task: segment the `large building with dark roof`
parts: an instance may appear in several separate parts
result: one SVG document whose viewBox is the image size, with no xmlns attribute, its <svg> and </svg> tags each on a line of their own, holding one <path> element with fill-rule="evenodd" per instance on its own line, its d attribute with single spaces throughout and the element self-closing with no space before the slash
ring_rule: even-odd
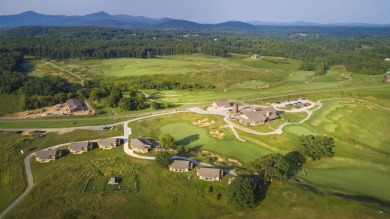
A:
<svg viewBox="0 0 390 219">
<path fill-rule="evenodd" d="M 70 99 L 66 101 L 68 107 L 70 112 L 78 111 L 82 110 L 84 111 L 85 109 L 82 103 L 79 99 Z"/>
</svg>

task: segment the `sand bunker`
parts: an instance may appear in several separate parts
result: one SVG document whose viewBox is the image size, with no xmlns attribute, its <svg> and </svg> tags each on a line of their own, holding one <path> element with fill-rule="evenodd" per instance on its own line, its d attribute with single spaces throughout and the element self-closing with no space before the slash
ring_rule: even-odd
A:
<svg viewBox="0 0 390 219">
<path fill-rule="evenodd" d="M 218 131 L 220 130 L 215 129 L 209 132 L 211 136 L 211 137 L 219 139 L 223 139 L 223 137 L 225 134 L 225 133 Z"/>
<path fill-rule="evenodd" d="M 214 120 L 208 121 L 208 119 L 206 118 L 202 120 L 198 120 L 194 122 L 191 123 L 200 127 L 204 127 L 214 124 L 215 122 Z"/>
<path fill-rule="evenodd" d="M 206 150 L 203 150 L 200 152 L 208 157 L 214 157 L 217 162 L 223 162 L 232 163 L 238 166 L 242 166 L 242 165 L 239 161 L 232 159 L 224 159 L 220 156 L 217 154 L 212 153 Z"/>
</svg>

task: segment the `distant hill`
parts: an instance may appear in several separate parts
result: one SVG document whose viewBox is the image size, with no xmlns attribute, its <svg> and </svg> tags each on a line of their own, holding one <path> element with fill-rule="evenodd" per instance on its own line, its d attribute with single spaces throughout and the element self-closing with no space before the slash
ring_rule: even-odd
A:
<svg viewBox="0 0 390 219">
<path fill-rule="evenodd" d="M 0 16 L 0 29 L 22 26 L 88 26 L 111 27 L 131 28 L 152 29 L 229 29 L 250 30 L 260 28 L 257 26 L 338 26 L 361 26 L 365 27 L 376 26 L 390 26 L 390 25 L 360 24 L 326 24 L 310 23 L 301 21 L 289 23 L 266 22 L 256 21 L 249 22 L 231 21 L 215 24 L 202 24 L 185 20 L 165 18 L 159 19 L 143 17 L 144 16 L 116 15 L 111 15 L 103 11 L 98 12 L 81 16 L 48 15 L 40 14 L 33 11 L 27 11 L 20 14 Z"/>
</svg>

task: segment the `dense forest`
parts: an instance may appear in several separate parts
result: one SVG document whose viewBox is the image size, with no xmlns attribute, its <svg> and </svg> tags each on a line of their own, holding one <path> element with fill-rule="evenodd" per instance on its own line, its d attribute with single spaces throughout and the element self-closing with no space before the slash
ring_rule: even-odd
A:
<svg viewBox="0 0 390 219">
<path fill-rule="evenodd" d="M 19 27 L 0 31 L 0 93 L 18 93 L 24 96 L 24 109 L 31 109 L 62 102 L 68 98 L 74 97 L 104 99 L 109 106 L 118 106 L 121 94 L 114 98 L 110 97 L 110 93 L 114 90 L 119 92 L 141 89 L 157 89 L 161 90 L 178 89 L 214 89 L 212 84 L 202 84 L 186 83 L 169 80 L 154 80 L 135 78 L 128 80 L 133 80 L 137 86 L 127 87 L 115 87 L 109 84 L 100 85 L 99 82 L 87 82 L 83 88 L 73 85 L 64 79 L 46 76 L 41 78 L 29 77 L 24 74 L 20 65 L 25 55 L 51 59 L 100 59 L 125 57 L 132 58 L 152 58 L 157 56 L 187 54 L 200 54 L 224 57 L 228 57 L 232 54 L 241 54 L 250 55 L 256 53 L 263 55 L 284 57 L 302 60 L 301 70 L 316 70 L 319 74 L 325 73 L 329 66 L 343 64 L 349 71 L 365 74 L 384 74 L 390 66 L 384 59 L 390 57 L 390 45 L 389 28 L 372 28 L 364 31 L 358 28 L 302 27 L 292 28 L 266 28 L 252 31 L 236 30 L 142 30 L 111 28 L 87 27 Z M 134 94 L 133 99 L 126 99 L 128 109 L 139 109 L 143 103 L 138 95 Z"/>
<path fill-rule="evenodd" d="M 378 34 L 370 36 L 364 35 L 355 29 L 346 29 L 344 35 L 348 36 L 355 33 L 359 36 L 355 38 L 346 37 L 340 38 L 326 35 L 332 30 L 325 31 L 323 35 L 318 35 L 318 28 L 298 28 L 293 33 L 291 29 L 289 33 L 282 29 L 274 30 L 275 39 L 270 39 L 268 35 L 255 35 L 256 32 L 232 31 L 228 34 L 223 31 L 199 30 L 195 31 L 183 30 L 133 30 L 109 28 L 85 27 L 20 27 L 0 32 L 0 51 L 17 51 L 23 54 L 52 59 L 70 59 L 77 58 L 81 59 L 96 58 L 100 59 L 107 58 L 129 57 L 140 58 L 152 58 L 156 56 L 200 53 L 215 56 L 228 57 L 230 53 L 245 54 L 257 53 L 270 56 L 278 56 L 297 59 L 306 61 L 301 69 L 310 70 L 319 66 L 329 66 L 343 63 L 349 71 L 366 74 L 381 74 L 387 71 L 388 65 L 383 59 L 390 57 L 390 38 L 382 33 L 389 28 L 378 29 Z M 294 33 L 304 30 L 310 34 Z M 334 28 L 338 33 L 340 28 Z"/>
</svg>

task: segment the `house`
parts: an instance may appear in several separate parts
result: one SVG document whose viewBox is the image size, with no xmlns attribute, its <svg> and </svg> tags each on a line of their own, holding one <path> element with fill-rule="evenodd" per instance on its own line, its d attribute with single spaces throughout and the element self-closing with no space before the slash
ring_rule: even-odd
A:
<svg viewBox="0 0 390 219">
<path fill-rule="evenodd" d="M 112 177 L 111 179 L 110 177 L 108 184 L 111 185 L 115 185 L 119 184 L 119 177 Z"/>
<path fill-rule="evenodd" d="M 134 138 L 136 139 L 131 139 L 131 147 L 132 147 L 134 151 L 141 153 L 146 153 L 151 149 L 156 147 L 160 144 L 156 141 L 150 140 L 138 138 Z"/>
<path fill-rule="evenodd" d="M 50 150 L 45 150 L 39 151 L 35 153 L 36 160 L 41 163 L 47 163 L 58 158 L 62 156 L 62 152 L 55 149 L 48 149 Z"/>
<path fill-rule="evenodd" d="M 81 154 L 85 152 L 87 152 L 87 151 L 92 149 L 92 143 L 88 142 L 79 142 L 75 143 L 71 143 L 69 146 L 69 150 L 74 154 Z"/>
<path fill-rule="evenodd" d="M 279 118 L 276 111 L 274 107 L 270 106 L 271 107 L 261 108 L 254 108 L 243 110 L 241 111 L 242 115 L 238 117 L 237 118 L 237 119 L 240 123 L 245 124 L 249 126 L 253 126 L 260 125 L 265 123 L 276 119 Z"/>
<path fill-rule="evenodd" d="M 257 59 L 261 57 L 260 56 L 259 54 L 253 54 L 251 58 L 253 59 Z"/>
<path fill-rule="evenodd" d="M 102 139 L 98 140 L 97 145 L 98 143 L 99 148 L 106 149 L 111 149 L 117 147 L 120 143 L 120 139 L 114 138 L 109 138 L 105 139 Z"/>
<path fill-rule="evenodd" d="M 83 110 L 83 111 L 85 110 L 83 105 L 79 99 L 70 99 L 66 101 L 66 103 L 68 107 L 70 112 L 78 111 Z"/>
<path fill-rule="evenodd" d="M 221 101 L 217 102 L 214 102 L 212 105 L 213 108 L 216 109 L 220 110 L 230 108 L 231 106 L 229 102 L 227 101 Z"/>
<path fill-rule="evenodd" d="M 31 150 L 27 148 L 22 148 L 21 151 L 22 154 L 25 154 L 29 152 Z"/>
<path fill-rule="evenodd" d="M 200 168 L 198 169 L 197 170 L 197 176 L 199 176 L 199 179 L 207 181 L 218 181 L 222 179 L 223 173 L 221 169 L 215 168 Z"/>
<path fill-rule="evenodd" d="M 385 61 L 390 61 L 390 58 L 385 58 Z"/>
<path fill-rule="evenodd" d="M 193 163 L 191 161 L 183 160 L 174 160 L 169 166 L 170 171 L 177 172 L 187 172 L 191 170 L 193 166 Z"/>
</svg>

